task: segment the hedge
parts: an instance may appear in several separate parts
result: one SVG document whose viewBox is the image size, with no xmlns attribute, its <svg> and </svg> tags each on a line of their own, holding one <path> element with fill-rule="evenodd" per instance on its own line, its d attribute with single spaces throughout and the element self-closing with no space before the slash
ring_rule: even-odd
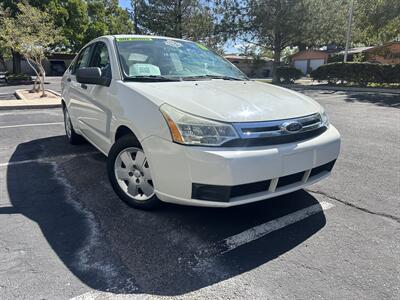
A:
<svg viewBox="0 0 400 300">
<path fill-rule="evenodd" d="M 340 62 L 342 63 L 330 63 L 319 67 L 311 72 L 311 76 L 313 80 L 322 81 L 327 81 L 330 83 L 335 83 L 341 81 L 358 84 L 365 87 L 369 83 L 400 83 L 400 65 L 378 64 L 363 62 L 359 63 L 351 62 L 346 63 Z"/>
<path fill-rule="evenodd" d="M 32 80 L 31 76 L 26 74 L 20 73 L 22 74 L 17 74 L 7 73 L 5 76 L 6 83 L 7 82 L 11 83 L 18 82 L 31 82 Z"/>
<path fill-rule="evenodd" d="M 298 79 L 300 79 L 303 74 L 302 73 L 299 69 L 293 67 L 287 66 L 277 67 L 277 74 L 279 78 L 280 81 L 282 81 L 282 78 L 284 83 L 291 83 Z"/>
</svg>

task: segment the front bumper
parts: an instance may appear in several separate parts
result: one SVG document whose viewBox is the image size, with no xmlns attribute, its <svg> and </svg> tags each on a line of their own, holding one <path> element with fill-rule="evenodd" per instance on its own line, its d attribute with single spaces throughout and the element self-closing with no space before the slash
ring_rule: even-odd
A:
<svg viewBox="0 0 400 300">
<path fill-rule="evenodd" d="M 299 190 L 328 176 L 332 167 L 340 152 L 340 133 L 331 125 L 326 131 L 317 137 L 299 142 L 270 146 L 242 148 L 222 148 L 183 146 L 161 138 L 153 136 L 146 139 L 141 143 L 148 159 L 157 196 L 162 201 L 180 204 L 216 207 L 226 207 L 258 201 Z M 217 194 L 212 191 L 216 186 Z M 240 193 L 232 193 L 233 189 Z"/>
</svg>

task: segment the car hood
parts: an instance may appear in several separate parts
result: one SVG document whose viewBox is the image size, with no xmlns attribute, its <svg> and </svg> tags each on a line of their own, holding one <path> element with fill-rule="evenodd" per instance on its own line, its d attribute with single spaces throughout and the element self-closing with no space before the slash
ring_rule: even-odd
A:
<svg viewBox="0 0 400 300">
<path fill-rule="evenodd" d="M 207 80 L 203 81 L 161 82 L 152 83 L 134 82 L 125 82 L 126 85 L 155 103 L 160 106 L 164 103 L 168 104 L 183 111 L 199 116 L 211 119 L 229 122 L 250 122 L 285 119 L 308 115 L 321 111 L 321 106 L 316 102 L 310 98 L 299 93 L 273 85 L 254 81 Z"/>
</svg>

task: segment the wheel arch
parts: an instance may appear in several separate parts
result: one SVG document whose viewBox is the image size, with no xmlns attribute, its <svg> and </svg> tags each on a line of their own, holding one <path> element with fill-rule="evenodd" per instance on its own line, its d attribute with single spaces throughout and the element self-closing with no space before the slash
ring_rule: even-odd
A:
<svg viewBox="0 0 400 300">
<path fill-rule="evenodd" d="M 139 144 L 140 142 L 140 141 L 138 137 L 134 132 L 132 129 L 125 125 L 119 125 L 116 130 L 114 136 L 114 142 L 121 138 L 122 137 L 127 135 L 131 135 Z"/>
</svg>

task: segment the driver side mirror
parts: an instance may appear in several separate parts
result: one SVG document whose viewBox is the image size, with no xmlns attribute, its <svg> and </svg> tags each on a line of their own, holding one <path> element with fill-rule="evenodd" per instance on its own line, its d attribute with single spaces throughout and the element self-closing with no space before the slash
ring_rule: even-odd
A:
<svg viewBox="0 0 400 300">
<path fill-rule="evenodd" d="M 109 86 L 111 82 L 111 78 L 102 77 L 102 72 L 100 68 L 96 67 L 88 67 L 86 68 L 78 69 L 76 73 L 76 78 L 79 83 L 86 84 L 92 84 L 105 86 Z"/>
</svg>

